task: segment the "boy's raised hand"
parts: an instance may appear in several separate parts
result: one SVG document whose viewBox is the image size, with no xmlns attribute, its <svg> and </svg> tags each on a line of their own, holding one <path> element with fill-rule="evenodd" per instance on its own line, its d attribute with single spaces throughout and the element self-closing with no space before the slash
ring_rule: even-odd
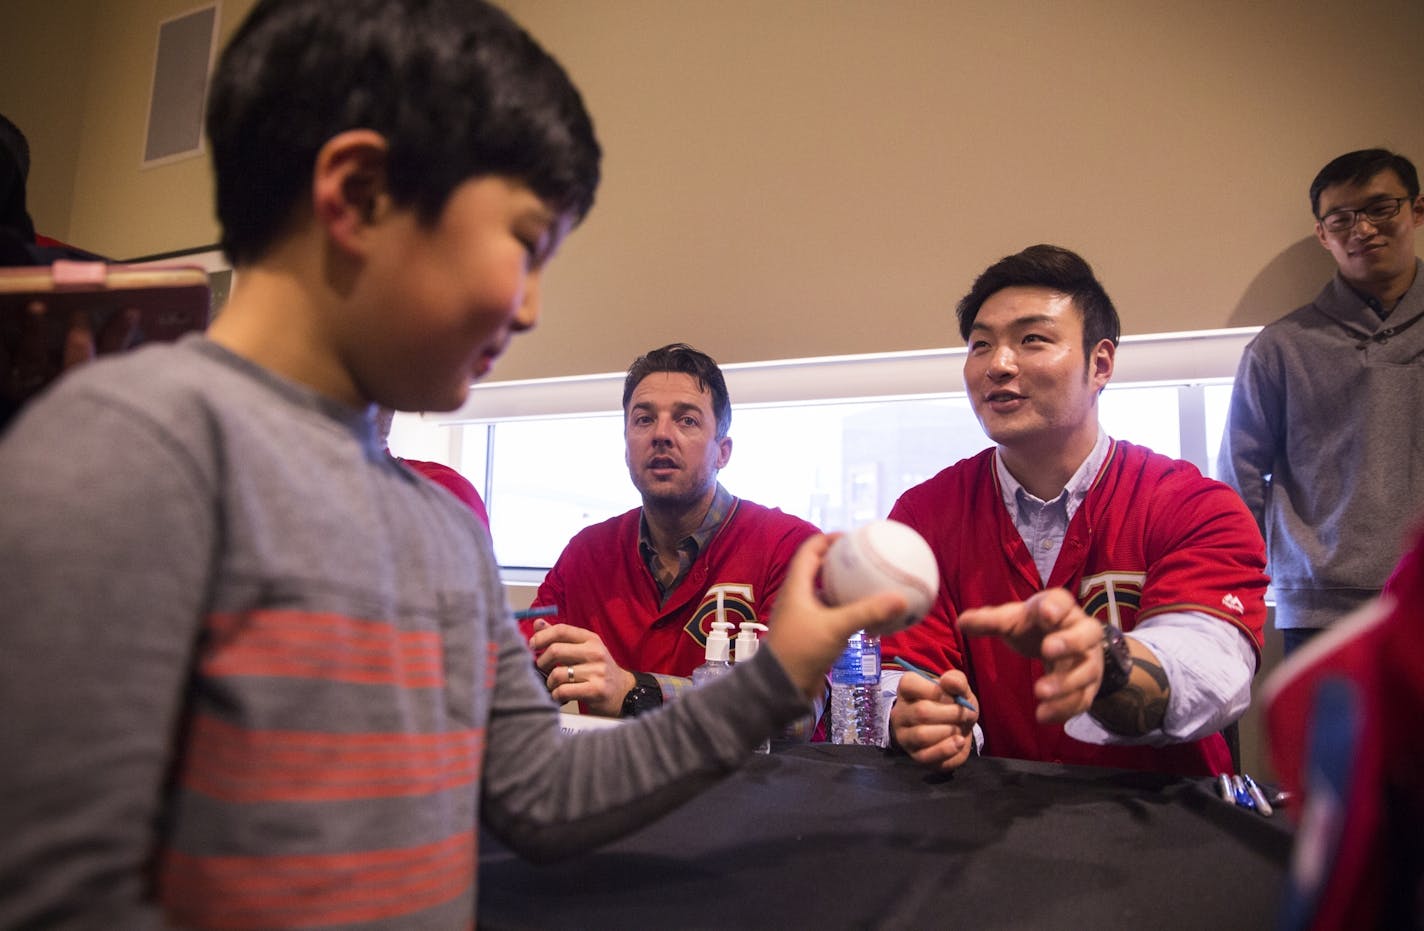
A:
<svg viewBox="0 0 1424 931">
<path fill-rule="evenodd" d="M 834 536 L 817 535 L 804 542 L 791 561 L 762 641 L 764 648 L 771 650 L 792 680 L 808 698 L 813 699 L 824 693 L 826 672 L 843 651 L 849 637 L 859 629 L 876 635 L 895 624 L 908 608 L 902 596 L 889 591 L 837 607 L 828 607 L 815 593 L 815 580 Z"/>
</svg>

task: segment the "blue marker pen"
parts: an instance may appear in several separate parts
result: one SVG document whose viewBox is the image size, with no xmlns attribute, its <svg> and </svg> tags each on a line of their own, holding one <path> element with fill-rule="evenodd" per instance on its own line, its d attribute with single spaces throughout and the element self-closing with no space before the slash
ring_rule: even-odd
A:
<svg viewBox="0 0 1424 931">
<path fill-rule="evenodd" d="M 1252 810 L 1256 810 L 1256 804 L 1247 790 L 1243 780 L 1241 776 L 1237 775 L 1232 777 L 1232 783 L 1236 805 Z"/>
<path fill-rule="evenodd" d="M 917 674 L 937 683 L 940 677 L 915 665 L 902 657 L 898 657 L 893 661 L 907 671 Z M 953 698 L 956 704 L 972 712 L 977 712 L 975 705 L 962 695 L 955 695 Z"/>
<path fill-rule="evenodd" d="M 553 616 L 558 614 L 559 610 L 556 605 L 547 605 L 536 608 L 518 610 L 513 613 L 515 619 L 520 620 Z"/>
<path fill-rule="evenodd" d="M 1264 816 L 1270 817 L 1273 813 L 1272 807 L 1258 784 L 1249 775 L 1243 773 L 1241 777 L 1247 790 L 1255 805 L 1256 810 Z"/>
</svg>

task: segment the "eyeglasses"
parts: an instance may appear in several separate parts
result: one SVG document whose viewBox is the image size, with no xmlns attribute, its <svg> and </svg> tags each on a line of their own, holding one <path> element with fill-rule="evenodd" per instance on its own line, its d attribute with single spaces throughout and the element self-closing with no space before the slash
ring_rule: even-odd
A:
<svg viewBox="0 0 1424 931">
<path fill-rule="evenodd" d="M 1412 199 L 1406 196 L 1381 199 L 1373 202 L 1360 209 L 1341 209 L 1330 212 L 1319 218 L 1320 225 L 1327 231 L 1334 233 L 1342 233 L 1352 230 L 1362 217 L 1373 225 L 1377 226 L 1397 216 L 1403 205 Z"/>
</svg>

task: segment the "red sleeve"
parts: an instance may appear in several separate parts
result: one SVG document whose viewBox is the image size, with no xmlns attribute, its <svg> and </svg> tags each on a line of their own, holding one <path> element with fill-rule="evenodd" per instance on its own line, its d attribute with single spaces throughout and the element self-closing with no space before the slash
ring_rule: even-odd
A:
<svg viewBox="0 0 1424 931">
<path fill-rule="evenodd" d="M 757 609 L 763 621 L 770 617 L 780 589 L 784 582 L 789 564 L 795 553 L 806 540 L 820 532 L 815 526 L 796 518 L 795 522 L 770 546 L 767 561 L 767 574 L 763 591 L 758 599 Z"/>
<path fill-rule="evenodd" d="M 448 490 L 466 505 L 480 520 L 487 529 L 489 525 L 489 518 L 484 502 L 476 489 L 461 473 L 441 463 L 402 459 L 406 465 Z"/>
<path fill-rule="evenodd" d="M 1415 529 L 1413 537 L 1417 543 L 1402 558 L 1385 584 L 1383 594 L 1400 598 L 1408 598 L 1418 604 L 1424 597 L 1424 522 Z M 1412 594 L 1408 591 L 1411 587 L 1415 590 Z"/>
<path fill-rule="evenodd" d="M 1382 913 L 1403 914 L 1408 910 L 1408 883 L 1388 881 L 1403 853 L 1418 851 L 1424 818 L 1418 799 L 1424 796 L 1424 769 L 1419 766 L 1419 719 L 1424 713 L 1424 685 L 1418 671 L 1424 667 L 1424 545 L 1422 536 L 1398 566 L 1386 595 L 1342 619 L 1289 658 L 1272 675 L 1263 693 L 1272 761 L 1284 787 L 1298 795 L 1290 810 L 1301 827 L 1296 844 L 1330 868 L 1301 877 L 1291 890 L 1312 928 L 1381 927 Z"/>
<path fill-rule="evenodd" d="M 1249 637 L 1259 657 L 1266 611 L 1264 599 L 1267 583 L 1264 543 L 1253 519 L 1242 501 L 1227 485 L 1193 476 L 1191 482 L 1163 482 L 1153 512 L 1146 517 L 1151 544 L 1146 554 L 1148 570 L 1138 621 L 1166 612 L 1189 611 L 1207 614 L 1232 624 Z"/>
</svg>

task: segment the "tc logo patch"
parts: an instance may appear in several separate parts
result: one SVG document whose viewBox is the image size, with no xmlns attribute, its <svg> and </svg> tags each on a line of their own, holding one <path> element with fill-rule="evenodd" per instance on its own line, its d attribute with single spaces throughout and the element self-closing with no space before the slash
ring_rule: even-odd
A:
<svg viewBox="0 0 1424 931">
<path fill-rule="evenodd" d="M 700 647 L 705 648 L 711 624 L 717 619 L 719 596 L 726 620 L 735 626 L 730 635 L 735 637 L 735 628 L 743 622 L 756 620 L 754 589 L 750 583 L 716 583 L 709 588 L 698 607 L 689 620 L 684 629 Z"/>
<path fill-rule="evenodd" d="M 1109 572 L 1083 578 L 1080 588 L 1079 600 L 1086 614 L 1100 621 L 1112 624 L 1120 629 L 1131 629 L 1131 624 L 1124 628 L 1124 622 L 1134 621 L 1141 604 L 1143 587 L 1147 573 L 1137 572 Z"/>
</svg>

